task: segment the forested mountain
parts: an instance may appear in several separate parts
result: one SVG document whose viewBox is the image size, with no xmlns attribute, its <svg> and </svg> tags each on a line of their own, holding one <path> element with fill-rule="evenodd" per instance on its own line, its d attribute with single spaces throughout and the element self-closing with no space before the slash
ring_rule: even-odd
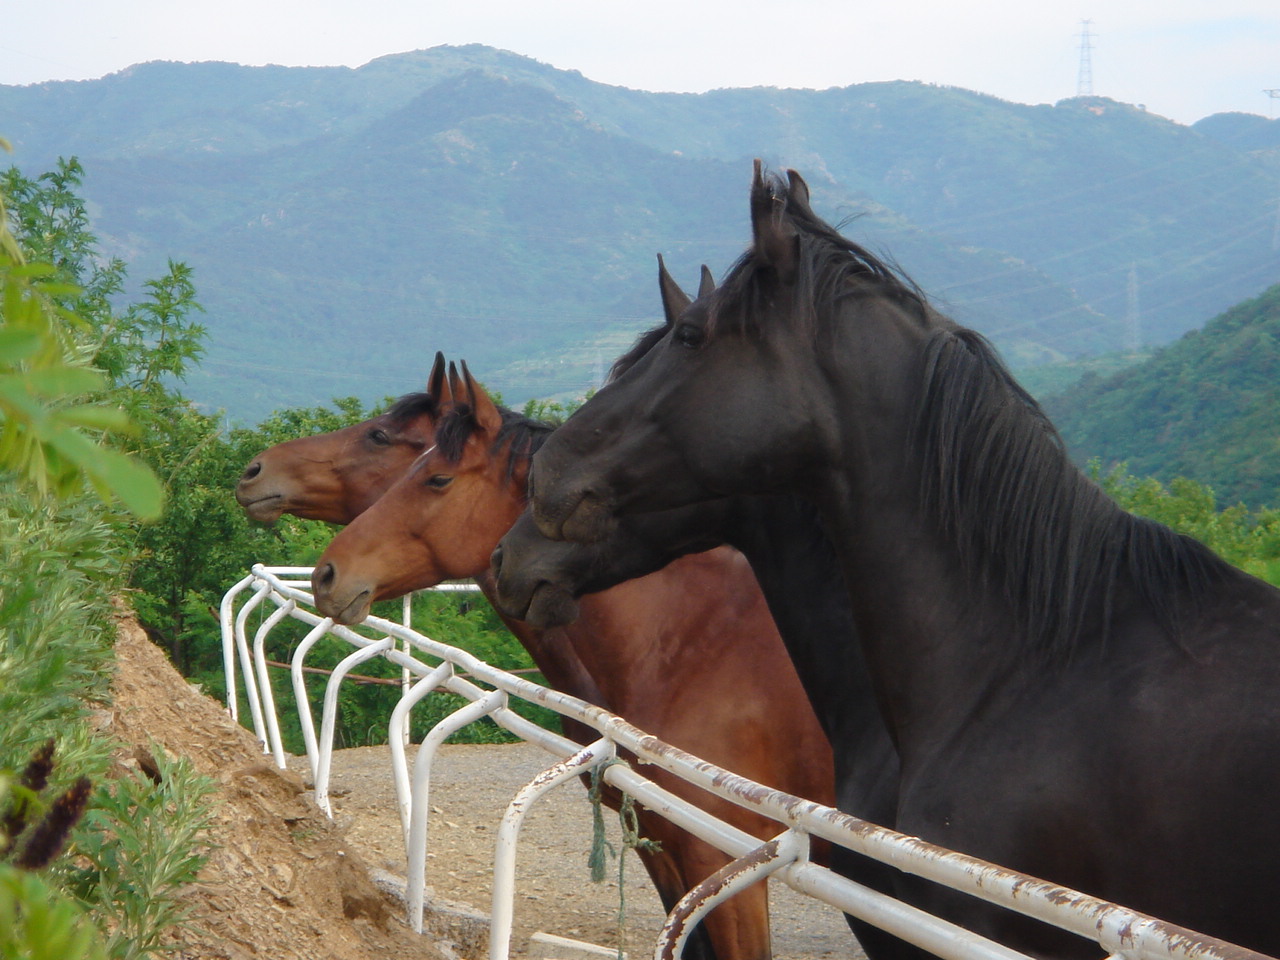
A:
<svg viewBox="0 0 1280 960">
<path fill-rule="evenodd" d="M 1187 127 L 1100 97 L 1029 107 L 954 88 L 896 81 L 824 90 L 734 89 L 695 95 L 650 93 L 603 85 L 510 53 L 469 45 L 385 57 L 358 69 L 149 63 L 98 80 L 0 88 L 0 127 L 22 172 L 34 176 L 63 155 L 81 158 L 96 231 L 143 276 L 162 272 L 167 257 L 192 265 L 211 336 L 208 357 L 187 385 L 192 397 L 244 419 L 349 393 L 370 399 L 414 388 L 437 348 L 463 358 L 510 402 L 582 391 L 658 312 L 654 254 L 662 251 L 678 280 L 693 285 L 703 261 L 719 275 L 749 240 L 745 198 L 752 156 L 802 171 L 813 189 L 815 208 L 860 241 L 896 260 L 946 311 L 991 336 L 1015 366 L 1118 349 L 1134 339 L 1163 343 L 1280 278 L 1274 242 L 1280 186 L 1280 122 L 1228 114 Z"/>
<path fill-rule="evenodd" d="M 1106 465 L 1127 461 L 1131 473 L 1168 480 L 1181 475 L 1213 488 L 1221 504 L 1280 505 L 1280 285 L 1276 285 L 1160 350 L 1147 361 L 1106 378 L 1087 377 L 1062 395 L 1044 403 L 1079 461 L 1099 457 Z"/>
</svg>

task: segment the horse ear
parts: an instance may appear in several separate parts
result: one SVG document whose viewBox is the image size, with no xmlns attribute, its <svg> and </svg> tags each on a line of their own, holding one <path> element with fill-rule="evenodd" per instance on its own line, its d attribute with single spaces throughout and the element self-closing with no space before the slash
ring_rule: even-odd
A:
<svg viewBox="0 0 1280 960">
<path fill-rule="evenodd" d="M 445 369 L 445 362 L 442 352 L 438 351 L 435 357 L 434 363 L 427 382 L 427 393 L 434 398 L 438 404 L 441 400 L 444 387 Z"/>
<path fill-rule="evenodd" d="M 442 406 L 446 404 L 453 405 L 463 400 L 456 364 L 450 360 L 448 367 L 447 379 L 442 377 L 442 384 L 440 402 Z"/>
<path fill-rule="evenodd" d="M 713 292 L 715 288 L 715 283 L 714 278 L 709 268 L 704 263 L 701 268 L 701 276 L 698 294 L 699 298 L 706 296 Z"/>
<path fill-rule="evenodd" d="M 666 268 L 662 255 L 658 253 L 659 273 L 659 283 L 666 325 L 668 328 L 673 327 L 679 317 L 691 302 L 689 298 L 670 275 Z"/>
<path fill-rule="evenodd" d="M 764 179 L 760 159 L 755 159 L 750 201 L 755 257 L 775 271 L 782 282 L 788 284 L 793 281 L 796 273 L 798 256 L 798 235 L 785 214 L 786 203 Z"/>
<path fill-rule="evenodd" d="M 806 182 L 796 170 L 788 169 L 787 174 L 789 182 L 788 202 L 801 207 L 807 212 L 811 212 L 810 199 L 810 192 Z"/>
<path fill-rule="evenodd" d="M 496 436 L 502 424 L 501 413 L 485 390 L 478 384 L 470 373 L 464 360 L 462 362 L 462 373 L 465 386 L 467 401 L 470 405 L 478 427 L 492 437 Z"/>
</svg>

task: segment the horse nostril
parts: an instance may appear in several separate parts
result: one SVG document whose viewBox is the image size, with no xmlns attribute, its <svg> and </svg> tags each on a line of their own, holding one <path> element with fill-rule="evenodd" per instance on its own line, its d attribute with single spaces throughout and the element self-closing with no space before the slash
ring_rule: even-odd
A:
<svg viewBox="0 0 1280 960">
<path fill-rule="evenodd" d="M 252 480 L 258 476 L 262 470 L 261 461 L 254 461 L 246 468 L 241 478 L 241 482 L 247 482 Z"/>
<path fill-rule="evenodd" d="M 495 576 L 500 575 L 503 558 L 503 547 L 499 544 L 494 550 L 491 556 L 490 564 L 492 572 Z"/>
<path fill-rule="evenodd" d="M 314 569 L 312 579 L 313 591 L 318 592 L 330 588 L 336 576 L 336 571 L 332 563 L 327 562 L 318 566 Z"/>
</svg>

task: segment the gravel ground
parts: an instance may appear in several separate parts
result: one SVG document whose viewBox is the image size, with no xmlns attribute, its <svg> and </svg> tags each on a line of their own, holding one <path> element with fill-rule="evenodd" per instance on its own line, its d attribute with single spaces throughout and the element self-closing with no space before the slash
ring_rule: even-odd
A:
<svg viewBox="0 0 1280 960">
<path fill-rule="evenodd" d="M 489 880 L 498 823 L 513 793 L 554 761 L 545 751 L 527 744 L 444 747 L 433 769 L 430 804 L 428 881 L 435 896 L 466 903 L 488 914 L 491 894 Z M 598 885 L 590 883 L 586 862 L 591 837 L 591 808 L 581 783 L 571 782 L 551 792 L 533 808 L 522 829 L 518 858 L 513 955 L 522 952 L 532 933 L 540 931 L 612 947 L 618 940 L 619 887 L 615 878 Z M 337 821 L 348 839 L 370 865 L 404 876 L 405 864 L 388 747 L 339 750 L 334 757 L 331 789 Z M 775 957 L 799 960 L 861 956 L 838 911 L 796 894 L 781 883 L 770 882 Z M 628 854 L 621 898 L 625 901 L 625 937 L 633 957 L 646 956 L 665 916 L 638 858 Z M 619 833 L 615 814 L 605 810 L 609 839 L 616 845 Z"/>
</svg>

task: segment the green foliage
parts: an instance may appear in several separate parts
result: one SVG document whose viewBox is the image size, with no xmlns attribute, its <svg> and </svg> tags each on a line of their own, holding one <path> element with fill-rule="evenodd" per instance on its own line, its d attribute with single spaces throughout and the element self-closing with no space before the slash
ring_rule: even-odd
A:
<svg viewBox="0 0 1280 960">
<path fill-rule="evenodd" d="M 28 261 L 11 230 L 2 192 L 0 197 L 0 469 L 14 472 L 41 495 L 68 496 L 87 482 L 103 500 L 118 497 L 133 514 L 153 518 L 159 514 L 163 496 L 153 475 L 133 459 L 94 441 L 86 432 L 126 432 L 130 421 L 120 409 L 87 400 L 104 386 L 104 377 L 88 365 L 83 348 L 86 332 L 91 326 L 62 305 L 79 292 L 67 282 L 78 274 L 64 262 L 70 255 L 83 253 L 77 240 L 69 254 L 50 234 L 58 225 L 54 212 L 74 175 L 66 170 L 49 191 L 55 198 L 48 206 L 34 201 L 18 207 L 18 223 L 27 230 L 43 230 L 34 246 L 56 258 L 59 263 Z"/>
<path fill-rule="evenodd" d="M 106 697 L 113 630 L 110 595 L 123 580 L 124 567 L 116 542 L 119 528 L 101 517 L 97 506 L 80 498 L 58 509 L 10 487 L 0 487 L 0 567 L 6 574 L 0 581 L 0 712 L 7 720 L 0 742 L 0 769 L 22 764 L 38 745 L 84 714 L 84 700 Z"/>
<path fill-rule="evenodd" d="M 0 960 L 106 960 L 107 954 L 95 927 L 73 900 L 58 891 L 40 876 L 0 863 Z"/>
<path fill-rule="evenodd" d="M 532 399 L 526 402 L 521 411 L 523 415 L 532 419 L 558 426 L 562 424 L 588 400 L 594 395 L 595 391 L 590 389 L 581 399 L 564 401 L 539 399 Z"/>
<path fill-rule="evenodd" d="M 111 930 L 105 941 L 110 960 L 137 960 L 164 952 L 166 935 L 189 922 L 189 907 L 176 895 L 183 886 L 192 882 L 207 859 L 203 846 L 211 820 L 209 797 L 216 789 L 212 780 L 195 774 L 189 760 L 170 761 L 157 746 L 152 749 L 157 771 L 154 779 L 138 770 L 100 789 L 82 830 L 77 835 L 73 852 L 81 859 L 66 870 L 67 885 Z"/>
<path fill-rule="evenodd" d="M 111 596 L 120 590 L 125 573 L 119 524 L 101 519 L 101 507 L 83 498 L 57 507 L 10 487 L 0 497 L 0 621 L 0 713 L 6 721 L 0 736 L 0 770 L 21 768 L 37 744 L 54 737 L 58 761 L 45 795 L 61 795 L 75 778 L 86 777 L 104 783 L 113 745 L 93 733 L 86 716 L 91 705 L 106 698 L 114 630 Z M 48 956 L 26 944 L 28 933 L 67 951 L 53 956 L 130 958 L 153 955 L 160 936 L 178 920 L 175 885 L 189 880 L 186 869 L 199 861 L 194 838 L 203 828 L 206 786 L 182 766 L 159 762 L 165 779 L 161 787 L 139 779 L 112 788 L 101 784 L 89 800 L 89 812 L 73 831 L 69 855 L 55 861 L 39 881 L 11 877 L 8 866 L 0 866 L 0 957 Z M 105 953 L 99 944 L 76 954 L 82 943 L 97 944 L 73 919 L 80 914 L 52 889 L 77 894 L 95 926 L 112 929 Z M 7 931 L 4 910 L 17 910 L 12 898 L 21 898 L 26 924 Z M 45 808 L 38 795 L 23 798 L 36 804 L 30 815 L 42 815 Z M 73 867 L 71 857 L 89 856 L 90 867 Z"/>
<path fill-rule="evenodd" d="M 1095 460 L 1089 465 L 1092 474 L 1118 503 L 1130 511 L 1155 520 L 1201 541 L 1229 562 L 1254 575 L 1280 587 L 1280 510 L 1264 509 L 1253 511 L 1239 503 L 1219 511 L 1213 489 L 1184 477 L 1176 477 L 1166 485 L 1151 477 L 1143 478 L 1132 476 L 1123 464 L 1103 474 L 1099 462 Z"/>
<path fill-rule="evenodd" d="M 196 363 L 203 354 L 207 329 L 187 319 L 191 313 L 203 309 L 195 299 L 196 294 L 191 267 L 169 259 L 166 273 L 162 278 L 145 281 L 147 298 L 131 306 L 125 313 L 114 335 L 99 356 L 99 362 L 108 368 L 115 382 L 128 386 L 140 405 L 149 402 L 164 394 L 164 378 L 183 379 L 190 365 Z M 105 355 L 107 345 L 113 351 L 109 359 Z"/>
<path fill-rule="evenodd" d="M 55 858 L 66 832 L 109 767 L 112 744 L 94 734 L 86 720 L 90 704 L 106 698 L 114 630 L 113 597 L 124 587 L 135 524 L 112 504 L 117 499 L 138 518 L 160 514 L 162 487 L 150 469 L 124 451 L 106 446 L 104 437 L 143 448 L 154 420 L 128 417 L 129 385 L 115 379 L 131 369 L 143 370 L 139 393 L 168 400 L 157 377 L 178 373 L 194 352 L 179 345 L 200 335 L 182 322 L 182 311 L 191 308 L 189 276 L 175 264 L 166 279 L 148 287 L 152 299 L 120 319 L 109 305 L 125 274 L 116 260 L 98 268 L 83 203 L 75 194 L 81 171 L 74 160 L 31 182 L 10 171 L 0 193 L 0 566 L 0 705 L 6 724 L 0 735 L 0 772 L 24 764 L 36 743 L 54 740 L 58 762 L 48 773 L 47 802 L 41 785 L 19 785 L 12 830 L 39 815 L 38 823 L 13 850 L 14 864 L 44 870 L 40 877 L 14 876 L 10 864 L 0 869 L 0 956 L 141 957 L 157 952 L 160 937 L 180 919 L 173 908 L 175 885 L 187 881 L 203 819 L 192 813 L 207 792 L 184 771 L 165 769 L 170 778 L 159 803 L 141 798 L 134 787 L 99 788 L 71 836 L 81 867 Z M 79 887 L 91 873 L 90 919 L 81 922 L 56 887 L 66 890 L 74 871 Z M 108 950 L 93 935 L 89 923 L 113 928 Z M 143 330 L 143 341 L 116 342 L 133 328 Z M 102 502 L 78 492 L 86 485 Z M 170 402 L 164 422 L 181 404 Z M 126 358 L 114 370 L 108 358 Z"/>
</svg>

